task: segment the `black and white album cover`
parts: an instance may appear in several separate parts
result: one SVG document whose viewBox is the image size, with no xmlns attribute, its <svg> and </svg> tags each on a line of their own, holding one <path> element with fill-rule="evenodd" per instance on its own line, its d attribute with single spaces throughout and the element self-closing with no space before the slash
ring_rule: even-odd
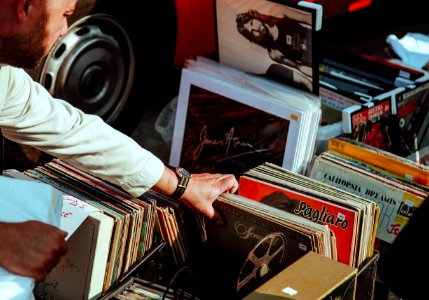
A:
<svg viewBox="0 0 429 300">
<path fill-rule="evenodd" d="M 297 2 L 258 0 L 216 0 L 216 17 L 217 41 L 219 60 L 223 64 L 257 75 L 266 76 L 272 79 L 314 94 L 319 95 L 319 61 L 317 57 L 318 43 L 317 45 L 316 31 L 321 25 L 321 6 L 317 4 L 303 1 Z"/>
</svg>

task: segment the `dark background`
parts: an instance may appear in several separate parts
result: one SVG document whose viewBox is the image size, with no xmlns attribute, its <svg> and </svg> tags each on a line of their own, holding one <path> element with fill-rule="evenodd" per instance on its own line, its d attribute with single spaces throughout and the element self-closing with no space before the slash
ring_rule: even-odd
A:
<svg viewBox="0 0 429 300">
<path fill-rule="evenodd" d="M 408 32 L 419 32 L 425 34 L 429 32 L 429 23 L 427 13 L 423 6 L 424 1 L 411 0 L 407 1 L 374 0 L 370 6 L 354 12 L 337 15 L 324 19 L 319 37 L 322 48 L 332 45 L 345 48 L 362 53 L 368 54 L 387 59 L 395 58 L 394 54 L 387 49 L 386 37 L 390 34 L 395 34 L 400 38 Z M 142 145 L 152 151 L 168 163 L 169 151 L 170 144 L 166 143 L 155 129 L 153 125 L 163 107 L 170 102 L 173 97 L 177 95 L 180 78 L 180 68 L 175 67 L 171 71 L 171 80 L 165 86 L 164 95 L 159 95 L 158 99 L 152 102 L 143 116 L 138 127 L 131 135 Z M 206 56 L 211 57 L 211 53 L 201 53 Z"/>
</svg>

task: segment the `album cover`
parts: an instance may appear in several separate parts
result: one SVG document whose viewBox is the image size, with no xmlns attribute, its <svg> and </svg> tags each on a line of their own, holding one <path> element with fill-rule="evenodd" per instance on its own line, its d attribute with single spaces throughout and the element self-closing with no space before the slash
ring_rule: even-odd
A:
<svg viewBox="0 0 429 300">
<path fill-rule="evenodd" d="M 180 165 L 192 172 L 229 173 L 238 176 L 251 167 L 267 160 L 298 172 L 305 170 L 313 154 L 318 125 L 321 113 L 319 99 L 313 95 L 281 85 L 275 85 L 265 80 L 257 80 L 242 72 L 225 68 L 219 64 L 195 62 L 182 70 L 182 74 L 170 157 L 170 165 Z"/>
<path fill-rule="evenodd" d="M 328 150 L 335 152 L 366 164 L 372 165 L 390 175 L 402 180 L 429 187 L 429 167 L 423 164 L 419 164 L 414 161 L 392 153 L 363 143 L 346 137 L 335 137 L 328 140 Z"/>
<path fill-rule="evenodd" d="M 301 217 L 306 218 L 314 222 L 326 225 L 332 230 L 335 235 L 337 248 L 337 259 L 342 263 L 353 266 L 359 231 L 359 211 L 355 208 L 337 203 L 328 200 L 328 195 L 324 198 L 306 193 L 304 185 L 300 191 L 298 188 L 289 187 L 288 182 L 285 181 L 283 185 L 270 181 L 266 177 L 258 178 L 251 177 L 256 175 L 245 174 L 240 177 L 238 194 L 245 197 L 289 212 Z"/>
<path fill-rule="evenodd" d="M 317 53 L 318 49 L 317 31 L 321 26 L 321 17 L 322 5 L 303 1 L 299 3 L 291 1 L 251 0 L 216 0 L 216 28 L 219 62 L 255 75 L 265 76 L 283 83 L 317 95 L 319 94 L 319 72 L 318 67 L 319 61 Z"/>
<path fill-rule="evenodd" d="M 375 100 L 368 103 L 364 105 L 353 105 L 342 111 L 343 132 L 347 134 L 351 134 L 353 139 L 364 140 L 364 131 L 361 129 L 366 127 L 368 122 L 374 123 L 380 120 L 388 119 L 388 117 L 392 115 L 392 102 L 391 97 L 387 97 L 387 98 L 379 100 Z"/>
<path fill-rule="evenodd" d="M 197 262 L 196 278 L 204 293 L 204 299 L 241 299 L 264 282 L 291 264 L 310 251 L 318 253 L 326 257 L 322 248 L 326 246 L 323 241 L 329 241 L 326 236 L 330 234 L 323 225 L 307 223 L 307 220 L 258 202 L 252 201 L 233 194 L 226 194 L 217 199 L 214 203 L 214 207 L 222 215 L 224 222 L 221 226 L 207 220 L 205 224 L 207 235 L 207 242 L 200 252 L 201 256 Z"/>
<path fill-rule="evenodd" d="M 342 111 L 342 117 L 343 131 L 345 136 L 383 150 L 398 154 L 403 146 L 402 135 L 400 130 L 397 116 L 394 112 L 392 105 L 393 100 L 391 95 L 390 95 L 381 99 L 375 99 L 365 105 L 354 105 L 347 108 Z"/>
<path fill-rule="evenodd" d="M 109 263 L 108 259 L 114 224 L 113 218 L 99 211 L 97 211 L 88 216 L 85 220 L 74 233 L 67 242 L 68 246 L 68 253 L 62 257 L 58 264 L 47 276 L 44 281 L 38 283 L 35 288 L 35 294 L 43 299 L 63 299 L 67 300 L 80 299 L 92 299 L 101 296 L 107 269 Z"/>
<path fill-rule="evenodd" d="M 420 150 L 423 149 L 429 145 L 429 116 L 428 112 L 429 108 L 429 81 L 419 83 L 407 87 L 404 91 L 398 94 L 396 98 L 396 106 L 398 121 L 398 131 L 401 137 L 401 143 L 402 147 L 395 153 L 401 156 L 408 157 L 415 152 L 417 156 Z"/>
<path fill-rule="evenodd" d="M 374 247 L 376 227 L 380 210 L 373 201 L 323 183 L 308 176 L 295 173 L 270 163 L 265 163 L 246 172 L 240 180 L 239 193 L 245 192 L 250 198 L 287 211 L 293 210 L 293 213 L 312 221 L 327 225 L 335 235 L 335 242 L 337 249 L 337 260 L 344 262 L 349 257 L 348 265 L 358 266 L 372 255 Z M 252 179 L 246 189 L 245 177 Z M 284 191 L 285 195 L 278 194 Z M 278 189 L 274 193 L 274 188 Z M 338 226 L 341 222 L 342 226 Z"/>
<path fill-rule="evenodd" d="M 330 185 L 369 199 L 377 203 L 380 208 L 380 216 L 378 221 L 377 234 L 377 238 L 387 243 L 392 243 L 396 237 L 412 216 L 415 209 L 420 206 L 425 198 L 416 194 L 409 190 L 409 187 L 402 186 L 397 183 L 389 183 L 387 177 L 382 177 L 370 172 L 364 172 L 357 168 L 349 167 L 347 163 L 342 163 L 338 160 L 330 159 L 322 154 L 316 157 L 315 161 L 311 170 L 310 177 Z"/>
</svg>

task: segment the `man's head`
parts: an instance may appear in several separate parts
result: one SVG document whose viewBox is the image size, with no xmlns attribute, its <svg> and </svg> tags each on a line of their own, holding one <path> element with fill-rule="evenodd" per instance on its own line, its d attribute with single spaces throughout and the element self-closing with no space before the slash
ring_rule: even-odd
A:
<svg viewBox="0 0 429 300">
<path fill-rule="evenodd" d="M 268 41 L 272 41 L 272 39 L 268 26 L 263 22 L 250 13 L 241 13 L 236 16 L 236 24 L 238 32 L 250 41 L 258 44 L 264 47 L 264 42 Z"/>
<path fill-rule="evenodd" d="M 73 14 L 77 0 L 0 0 L 0 63 L 26 68 L 32 68 L 36 66 L 49 51 L 57 39 L 62 35 L 66 34 L 68 29 L 67 18 Z"/>
</svg>

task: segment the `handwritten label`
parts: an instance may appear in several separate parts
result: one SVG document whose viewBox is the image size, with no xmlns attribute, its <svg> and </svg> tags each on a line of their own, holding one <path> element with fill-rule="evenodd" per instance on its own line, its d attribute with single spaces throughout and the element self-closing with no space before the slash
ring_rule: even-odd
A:
<svg viewBox="0 0 429 300">
<path fill-rule="evenodd" d="M 89 215 L 94 212 L 101 210 L 77 198 L 70 195 L 64 194 L 63 197 L 63 206 L 61 214 L 60 224 L 60 228 L 68 233 L 66 240 L 71 236 Z"/>
</svg>

